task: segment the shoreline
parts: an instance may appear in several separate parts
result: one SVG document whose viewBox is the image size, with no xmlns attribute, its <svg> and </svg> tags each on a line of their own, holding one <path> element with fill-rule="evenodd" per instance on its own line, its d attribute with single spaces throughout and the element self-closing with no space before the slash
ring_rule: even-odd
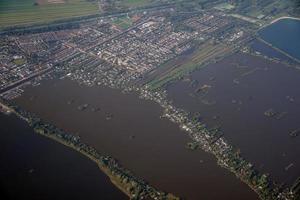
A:
<svg viewBox="0 0 300 200">
<path fill-rule="evenodd" d="M 281 20 L 286 19 L 291 19 L 295 20 L 300 21 L 300 18 L 289 16 L 283 16 L 278 18 L 277 18 L 273 20 L 269 23 L 269 25 L 273 24 Z"/>
<path fill-rule="evenodd" d="M 283 16 L 279 17 L 275 19 L 274 19 L 271 21 L 266 21 L 266 23 L 261 26 L 257 31 L 258 32 L 262 29 L 266 28 L 266 27 L 270 26 L 275 23 L 281 20 L 288 19 L 300 21 L 300 18 L 289 16 Z"/>
<path fill-rule="evenodd" d="M 99 168 L 99 170 L 107 176 L 112 184 L 127 196 L 131 199 L 143 199 L 172 200 L 179 200 L 182 199 L 170 193 L 158 190 L 139 177 L 137 177 L 130 171 L 119 164 L 117 160 L 109 156 L 101 155 L 97 150 L 90 146 L 80 141 L 80 138 L 69 133 L 64 132 L 64 130 L 59 129 L 55 126 L 47 123 L 43 121 L 30 112 L 25 111 L 20 107 L 18 105 L 12 104 L 8 101 L 4 99 L 0 98 L 0 108 L 3 108 L 2 112 L 7 115 L 13 114 L 21 120 L 24 120 L 33 131 L 37 134 L 50 139 L 67 147 L 81 154 L 92 161 L 96 163 Z"/>
<path fill-rule="evenodd" d="M 70 148 L 75 151 L 81 154 L 86 157 L 92 161 L 97 164 L 98 168 L 107 176 L 112 184 L 121 191 L 127 196 L 131 199 L 131 196 L 129 192 L 125 190 L 120 183 L 116 180 L 115 179 L 109 172 L 109 170 L 102 165 L 100 164 L 99 160 L 98 160 L 90 155 L 78 149 L 73 145 L 67 143 L 54 136 L 38 133 L 38 134 L 50 139 L 67 147 Z M 35 132 L 37 133 L 36 130 Z"/>
</svg>

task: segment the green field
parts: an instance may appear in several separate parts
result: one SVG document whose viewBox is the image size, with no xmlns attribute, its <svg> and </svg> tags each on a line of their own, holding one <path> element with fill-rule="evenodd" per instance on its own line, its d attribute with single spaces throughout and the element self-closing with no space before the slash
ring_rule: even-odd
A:
<svg viewBox="0 0 300 200">
<path fill-rule="evenodd" d="M 37 0 L 0 0 L 0 28 L 11 26 L 32 24 L 39 23 L 44 23 L 51 22 L 56 20 L 65 19 L 73 17 L 89 15 L 98 13 L 98 6 L 97 1 L 93 2 L 85 0 L 64 0 L 65 3 L 50 3 L 46 0 L 43 1 L 46 3 L 39 5 L 33 5 Z"/>
<path fill-rule="evenodd" d="M 122 0 L 121 2 L 120 0 L 120 5 L 128 8 L 133 8 L 142 7 L 150 5 L 157 3 L 161 2 L 160 1 L 154 0 Z"/>
<path fill-rule="evenodd" d="M 118 26 L 123 29 L 126 29 L 130 27 L 131 25 L 132 27 L 132 22 L 131 18 L 130 18 L 126 16 L 121 16 L 123 17 L 116 18 L 115 21 L 114 19 L 112 23 L 117 26 Z"/>
</svg>

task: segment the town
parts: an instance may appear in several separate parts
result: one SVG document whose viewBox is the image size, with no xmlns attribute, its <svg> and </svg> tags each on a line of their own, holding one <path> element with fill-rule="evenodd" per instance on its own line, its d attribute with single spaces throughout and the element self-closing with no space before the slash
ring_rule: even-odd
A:
<svg viewBox="0 0 300 200">
<path fill-rule="evenodd" d="M 167 15 L 158 11 L 147 14 L 138 14 L 131 16 L 122 17 L 119 19 L 112 18 L 97 20 L 97 19 L 79 24 L 78 28 L 29 34 L 16 33 L 15 35 L 6 35 L 1 38 L 1 57 L 0 62 L 3 67 L 1 71 L 0 83 L 1 95 L 8 98 L 16 97 L 22 90 L 20 86 L 37 77 L 56 71 L 61 71 L 66 72 L 67 76 L 90 84 L 95 83 L 107 83 L 119 85 L 127 84 L 142 77 L 168 61 L 195 48 L 201 48 L 201 45 L 213 40 L 226 40 L 227 43 L 236 45 L 238 42 L 245 41 L 251 37 L 243 31 L 242 23 L 233 17 L 227 16 L 219 11 L 203 11 L 195 13 L 187 13 L 184 20 L 177 22 L 172 15 L 177 15 L 173 8 Z M 116 20 L 128 20 L 132 25 L 124 28 L 115 23 Z M 231 36 L 224 37 L 224 32 Z"/>
</svg>

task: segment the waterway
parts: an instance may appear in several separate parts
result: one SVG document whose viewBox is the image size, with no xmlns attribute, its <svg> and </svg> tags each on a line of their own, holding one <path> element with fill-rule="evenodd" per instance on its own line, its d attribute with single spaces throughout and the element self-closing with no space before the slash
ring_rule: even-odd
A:
<svg viewBox="0 0 300 200">
<path fill-rule="evenodd" d="M 42 118 L 70 132 L 80 136 L 82 141 L 94 147 L 101 153 L 110 155 L 118 160 L 124 167 L 133 171 L 135 175 L 144 179 L 154 186 L 162 190 L 170 192 L 178 196 L 194 200 L 202 199 L 209 200 L 216 200 L 223 199 L 238 200 L 242 198 L 246 200 L 259 199 L 255 193 L 231 173 L 217 165 L 213 156 L 200 150 L 192 151 L 185 148 L 186 143 L 190 141 L 186 133 L 180 130 L 177 125 L 159 117 L 162 113 L 161 107 L 153 102 L 140 99 L 136 94 L 124 94 L 117 90 L 98 86 L 90 87 L 79 85 L 75 81 L 65 80 L 49 80 L 36 87 L 27 87 L 24 94 L 15 101 L 27 110 L 35 113 Z M 86 109 L 77 109 L 84 104 L 88 104 Z"/>
<path fill-rule="evenodd" d="M 282 19 L 262 29 L 258 32 L 261 38 L 276 47 L 297 59 L 300 60 L 300 50 L 299 52 L 300 46 L 300 20 L 285 18 L 287 19 Z"/>
<path fill-rule="evenodd" d="M 128 197 L 116 188 L 105 174 L 101 172 L 96 164 L 82 155 L 56 142 L 42 136 L 38 135 L 23 121 L 12 115 L 5 115 L 0 113 L 0 120 L 1 124 L 0 129 L 1 138 L 0 141 L 0 179 L 1 195 L 2 199 L 10 200 L 17 199 L 45 200 L 56 199 L 96 199 L 105 199 L 110 200 L 121 199 L 128 199 Z"/>
<path fill-rule="evenodd" d="M 229 143 L 241 150 L 243 156 L 254 164 L 262 172 L 269 173 L 274 180 L 281 183 L 292 184 L 300 175 L 300 136 L 294 137 L 290 136 L 291 131 L 300 129 L 300 91 L 298 86 L 300 85 L 300 71 L 293 68 L 280 64 L 271 62 L 262 58 L 244 54 L 236 54 L 222 60 L 221 62 L 215 64 L 211 64 L 193 73 L 188 77 L 168 87 L 169 98 L 173 100 L 174 104 L 193 113 L 199 112 L 203 121 L 211 128 L 220 126 L 225 138 L 229 140 Z M 276 115 L 272 117 L 268 117 L 263 113 L 272 108 Z"/>
</svg>

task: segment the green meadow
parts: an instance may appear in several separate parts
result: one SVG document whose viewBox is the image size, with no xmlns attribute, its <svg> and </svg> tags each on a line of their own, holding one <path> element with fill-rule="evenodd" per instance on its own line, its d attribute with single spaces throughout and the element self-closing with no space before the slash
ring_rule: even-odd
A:
<svg viewBox="0 0 300 200">
<path fill-rule="evenodd" d="M 64 3 L 50 3 L 46 0 L 40 5 L 35 5 L 36 0 L 0 0 L 0 28 L 19 25 L 30 25 L 35 24 L 52 22 L 56 20 L 72 18 L 73 17 L 84 16 L 99 13 L 97 1 L 93 2 L 85 0 L 64 0 Z"/>
<path fill-rule="evenodd" d="M 142 7 L 150 4 L 154 2 L 153 0 L 122 0 L 120 4 L 127 7 L 131 8 Z"/>
</svg>

